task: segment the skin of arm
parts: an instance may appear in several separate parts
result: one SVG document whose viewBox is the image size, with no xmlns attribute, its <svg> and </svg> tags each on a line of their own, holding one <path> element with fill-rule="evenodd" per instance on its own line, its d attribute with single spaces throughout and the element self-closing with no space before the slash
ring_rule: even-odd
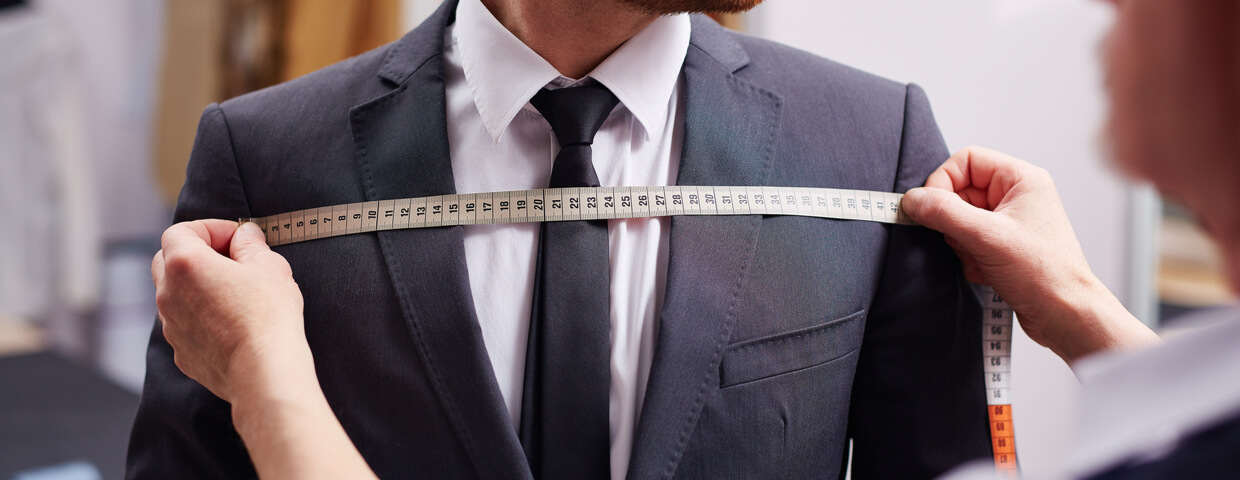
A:
<svg viewBox="0 0 1240 480">
<path fill-rule="evenodd" d="M 968 280 L 989 285 L 1013 307 L 1022 326 L 1032 339 L 1050 349 L 1070 364 L 1087 355 L 1104 350 L 1137 349 L 1160 343 L 1159 337 L 1129 313 L 1092 272 L 1073 231 L 1048 171 L 1004 154 L 980 147 L 968 147 L 956 153 L 928 177 L 925 187 L 909 190 L 902 205 L 909 217 L 924 226 L 943 232 L 961 260 Z"/>
<path fill-rule="evenodd" d="M 227 220 L 203 220 L 180 223 L 168 229 L 161 238 L 162 250 L 153 258 L 152 271 L 163 334 L 175 351 L 175 364 L 186 374 L 232 405 L 232 418 L 262 479 L 376 478 L 335 417 L 319 385 L 304 330 L 301 294 L 283 257 L 270 250 L 261 231 L 252 223 L 241 225 Z"/>
</svg>

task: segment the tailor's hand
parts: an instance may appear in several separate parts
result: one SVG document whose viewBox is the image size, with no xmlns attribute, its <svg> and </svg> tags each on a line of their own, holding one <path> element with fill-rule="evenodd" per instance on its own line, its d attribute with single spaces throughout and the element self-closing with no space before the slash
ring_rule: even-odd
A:
<svg viewBox="0 0 1240 480">
<path fill-rule="evenodd" d="M 905 213 L 917 223 L 944 233 L 949 244 L 962 260 L 965 276 L 971 282 L 989 285 L 1017 312 L 1018 321 L 1031 339 L 1049 348 L 1070 364 L 1081 357 L 1102 349 L 1134 348 L 1158 342 L 1158 337 L 1132 316 L 1092 272 L 1073 231 L 1048 171 L 1004 154 L 980 147 L 968 147 L 956 153 L 927 178 L 926 187 L 911 189 L 902 200 Z"/>
<path fill-rule="evenodd" d="M 174 350 L 174 361 L 180 370 L 232 405 L 232 420 L 247 449 L 261 479 L 301 479 L 376 478 L 336 418 L 319 385 L 304 329 L 303 300 L 288 263 L 267 246 L 258 226 L 222 220 L 203 220 L 176 224 L 164 232 L 161 250 L 152 261 L 152 274 L 157 290 L 156 299 L 165 337 Z"/>
<path fill-rule="evenodd" d="M 152 260 L 152 274 L 156 289 L 156 299 L 164 335 L 174 350 L 174 360 L 179 369 L 224 400 L 236 403 L 237 397 L 259 395 L 263 389 L 280 388 L 285 380 L 309 381 L 314 378 L 312 358 L 305 337 L 302 313 L 303 300 L 288 263 L 267 246 L 262 231 L 252 223 L 241 225 L 227 220 L 202 220 L 176 224 L 165 231 L 162 237 L 162 249 Z"/>
</svg>

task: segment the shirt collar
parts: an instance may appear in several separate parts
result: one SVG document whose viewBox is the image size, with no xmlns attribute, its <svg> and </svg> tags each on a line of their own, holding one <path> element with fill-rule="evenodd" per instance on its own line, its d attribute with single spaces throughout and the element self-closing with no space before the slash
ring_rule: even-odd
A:
<svg viewBox="0 0 1240 480">
<path fill-rule="evenodd" d="M 551 83 L 562 85 L 573 81 L 561 76 L 558 71 L 505 28 L 479 0 L 462 0 L 457 7 L 456 22 L 451 32 L 460 56 L 463 72 L 484 125 L 493 140 L 499 142 L 504 132 L 515 116 L 539 90 Z M 587 76 L 605 85 L 635 117 L 645 130 L 647 139 L 667 127 L 669 102 L 676 85 L 688 48 L 691 22 L 686 14 L 661 16 L 627 41 L 591 72 Z"/>
</svg>

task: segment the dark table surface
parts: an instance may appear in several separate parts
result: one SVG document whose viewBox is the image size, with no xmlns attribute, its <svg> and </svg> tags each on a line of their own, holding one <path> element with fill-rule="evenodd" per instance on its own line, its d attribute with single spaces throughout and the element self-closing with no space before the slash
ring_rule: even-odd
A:
<svg viewBox="0 0 1240 480">
<path fill-rule="evenodd" d="M 138 403 L 138 396 L 112 383 L 92 369 L 50 353 L 0 357 L 0 480 L 8 480 L 18 472 L 82 460 L 95 464 L 104 479 L 119 479 L 123 477 L 125 455 L 130 429 Z"/>
</svg>

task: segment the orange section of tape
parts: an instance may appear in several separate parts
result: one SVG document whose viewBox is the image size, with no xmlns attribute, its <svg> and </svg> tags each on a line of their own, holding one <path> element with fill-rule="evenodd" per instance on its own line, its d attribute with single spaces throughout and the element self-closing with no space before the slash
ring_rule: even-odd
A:
<svg viewBox="0 0 1240 480">
<path fill-rule="evenodd" d="M 1017 466 L 1011 409 L 1011 405 L 992 405 L 988 408 L 994 457 L 996 470 L 999 478 L 1017 478 Z"/>
</svg>

